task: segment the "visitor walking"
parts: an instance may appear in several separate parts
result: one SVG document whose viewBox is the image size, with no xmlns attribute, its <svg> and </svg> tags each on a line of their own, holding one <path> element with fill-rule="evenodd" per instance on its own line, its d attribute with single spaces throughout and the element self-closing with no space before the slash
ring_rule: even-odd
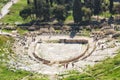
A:
<svg viewBox="0 0 120 80">
<path fill-rule="evenodd" d="M 72 61 L 72 69 L 74 67 L 74 63 Z"/>
</svg>

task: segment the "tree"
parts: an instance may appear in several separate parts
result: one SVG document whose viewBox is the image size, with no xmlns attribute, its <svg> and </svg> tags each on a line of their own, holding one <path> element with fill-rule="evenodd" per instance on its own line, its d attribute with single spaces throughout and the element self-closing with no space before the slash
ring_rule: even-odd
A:
<svg viewBox="0 0 120 80">
<path fill-rule="evenodd" d="M 27 0 L 27 4 L 30 4 L 30 0 Z"/>
<path fill-rule="evenodd" d="M 66 8 L 67 11 L 71 11 L 73 7 L 73 0 L 65 0 L 64 4 Z"/>
<path fill-rule="evenodd" d="M 47 5 L 49 2 L 49 0 L 46 0 Z"/>
<path fill-rule="evenodd" d="M 33 13 L 34 15 L 33 6 L 29 6 L 31 5 L 27 6 L 22 10 L 21 10 L 19 14 L 25 21 L 29 16 L 31 19 L 32 20 L 33 19 L 32 16 Z"/>
<path fill-rule="evenodd" d="M 63 5 L 59 5 L 57 6 L 56 6 L 53 12 L 55 16 L 56 19 L 61 23 L 63 23 L 67 16 L 67 13 L 65 7 Z"/>
<path fill-rule="evenodd" d="M 37 19 L 42 20 L 43 18 L 43 16 L 44 12 L 43 12 L 45 4 L 45 0 L 34 0 L 35 11 L 36 17 Z"/>
<path fill-rule="evenodd" d="M 46 0 L 46 4 L 50 4 L 48 5 L 53 6 L 53 0 Z"/>
<path fill-rule="evenodd" d="M 34 20 L 38 22 L 39 21 L 49 21 L 51 17 L 52 19 L 54 18 L 58 20 L 60 22 L 64 22 L 64 21 L 68 15 L 68 11 L 69 12 L 69 14 L 72 9 L 73 4 L 73 0 L 27 0 L 28 5 L 27 5 L 28 7 L 32 6 L 31 10 L 30 8 L 23 8 L 25 9 L 21 10 L 20 15 L 23 19 L 25 19 L 29 17 L 34 17 Z M 55 14 L 50 14 L 53 13 Z"/>
<path fill-rule="evenodd" d="M 102 12 L 110 11 L 109 10 L 109 4 L 110 4 L 109 0 L 103 0 L 102 3 Z"/>
<path fill-rule="evenodd" d="M 43 9 L 44 14 L 43 15 L 44 21 L 49 21 L 50 17 L 50 5 L 49 4 L 45 4 L 44 8 Z"/>
<path fill-rule="evenodd" d="M 113 13 L 113 0 L 108 0 L 110 1 L 109 12 L 112 13 Z"/>
<path fill-rule="evenodd" d="M 82 5 L 80 0 L 74 0 L 73 7 L 73 14 L 74 22 L 76 23 L 80 23 L 82 20 L 82 13 L 81 9 Z"/>
<path fill-rule="evenodd" d="M 62 4 L 60 5 L 64 4 L 64 0 L 56 0 L 57 5 L 58 4 Z"/>
<path fill-rule="evenodd" d="M 97 14 L 101 13 L 101 0 L 94 0 L 94 15 L 99 15 Z"/>
<path fill-rule="evenodd" d="M 90 21 L 91 20 L 92 12 L 90 9 L 91 8 L 83 7 L 82 6 L 82 10 L 83 16 L 85 21 Z"/>
<path fill-rule="evenodd" d="M 53 6 L 53 0 L 50 0 L 50 5 Z"/>
</svg>

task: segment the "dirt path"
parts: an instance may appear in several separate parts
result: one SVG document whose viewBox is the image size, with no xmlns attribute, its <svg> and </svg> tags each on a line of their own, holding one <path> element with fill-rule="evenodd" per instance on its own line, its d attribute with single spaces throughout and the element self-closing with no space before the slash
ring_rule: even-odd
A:
<svg viewBox="0 0 120 80">
<path fill-rule="evenodd" d="M 2 18 L 9 13 L 10 10 L 9 10 L 11 6 L 19 1 L 20 0 L 12 0 L 10 1 L 2 8 L 0 12 L 1 12 L 0 15 L 0 20 Z"/>
</svg>

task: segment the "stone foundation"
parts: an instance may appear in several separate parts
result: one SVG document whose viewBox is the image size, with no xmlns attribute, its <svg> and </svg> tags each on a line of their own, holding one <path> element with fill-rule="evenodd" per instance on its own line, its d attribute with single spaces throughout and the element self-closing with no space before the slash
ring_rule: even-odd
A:
<svg viewBox="0 0 120 80">
<path fill-rule="evenodd" d="M 88 42 L 88 40 L 82 39 L 60 39 L 59 42 L 62 43 L 76 43 L 83 44 L 87 44 Z"/>
</svg>

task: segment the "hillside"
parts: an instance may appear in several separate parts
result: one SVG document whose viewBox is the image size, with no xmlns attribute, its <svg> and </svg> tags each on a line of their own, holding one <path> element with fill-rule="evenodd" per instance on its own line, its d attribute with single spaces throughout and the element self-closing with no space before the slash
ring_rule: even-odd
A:
<svg viewBox="0 0 120 80">
<path fill-rule="evenodd" d="M 76 71 L 71 71 L 73 72 L 66 75 L 69 76 L 61 80 L 120 80 L 120 76 L 119 72 L 120 74 L 120 52 L 118 52 L 119 54 L 117 55 L 113 58 L 109 58 L 100 63 L 95 65 L 94 67 L 89 67 L 89 65 L 87 69 L 86 70 L 85 68 L 83 73 L 80 73 Z"/>
<path fill-rule="evenodd" d="M 39 74 L 34 74 L 30 72 L 21 70 L 16 70 L 8 67 L 7 65 L 9 61 L 9 56 L 13 55 L 11 48 L 12 46 L 11 42 L 12 44 L 14 40 L 13 39 L 13 38 L 6 36 L 1 36 L 0 34 L 0 80 L 19 80 L 23 79 L 28 80 L 48 80 L 45 76 L 37 75 Z"/>
<path fill-rule="evenodd" d="M 6 23 L 10 23 L 14 24 L 16 22 L 23 22 L 23 20 L 19 15 L 19 11 L 23 9 L 27 4 L 26 5 L 26 0 L 20 0 L 10 8 L 10 12 L 3 18 L 0 20 L 0 22 Z"/>
<path fill-rule="evenodd" d="M 0 0 L 0 10 L 6 3 L 10 0 Z"/>
</svg>

